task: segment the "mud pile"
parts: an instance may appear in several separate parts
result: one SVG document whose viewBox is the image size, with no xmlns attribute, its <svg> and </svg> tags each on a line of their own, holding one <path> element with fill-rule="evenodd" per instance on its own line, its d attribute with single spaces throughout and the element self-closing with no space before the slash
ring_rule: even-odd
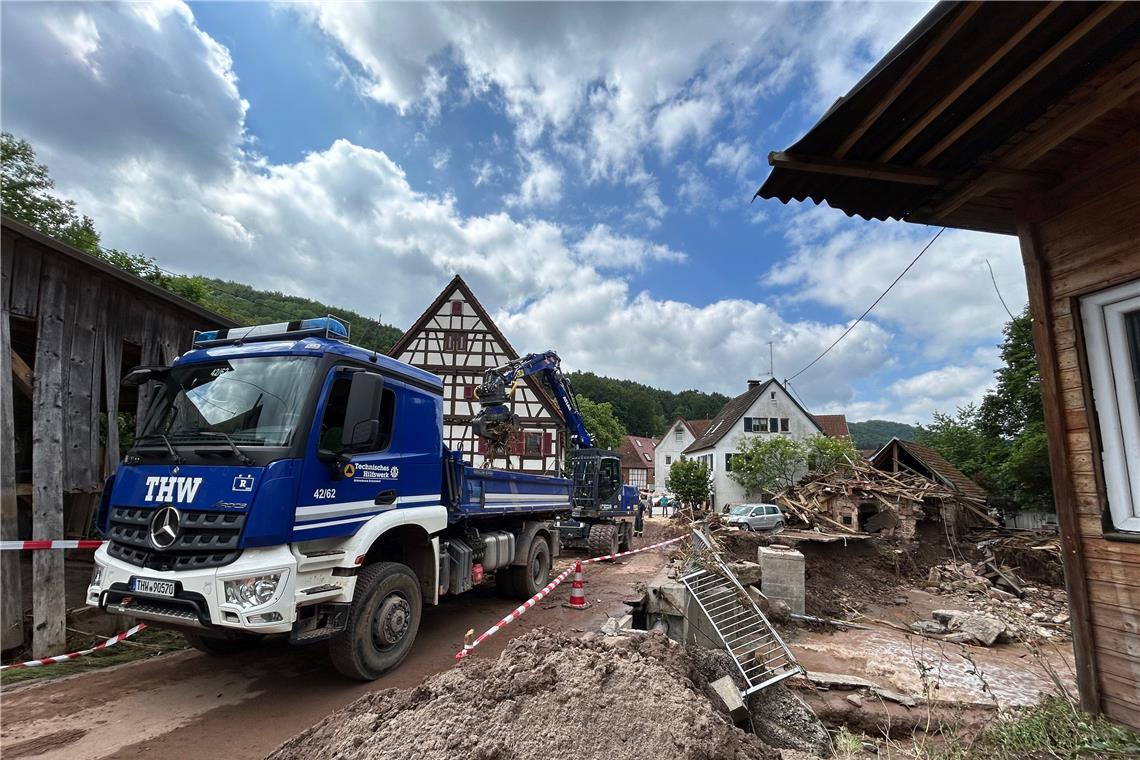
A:
<svg viewBox="0 0 1140 760">
<path fill-rule="evenodd" d="M 540 628 L 514 639 L 496 660 L 474 657 L 410 690 L 390 689 L 368 694 L 290 740 L 269 756 L 269 760 L 310 760 L 315 757 L 342 760 L 450 760 L 455 757 L 485 760 L 606 758 L 610 760 L 677 759 L 739 760 L 782 757 L 758 738 L 733 726 L 704 693 L 704 680 L 680 646 L 657 634 L 615 637 L 589 635 L 581 639 Z"/>
</svg>

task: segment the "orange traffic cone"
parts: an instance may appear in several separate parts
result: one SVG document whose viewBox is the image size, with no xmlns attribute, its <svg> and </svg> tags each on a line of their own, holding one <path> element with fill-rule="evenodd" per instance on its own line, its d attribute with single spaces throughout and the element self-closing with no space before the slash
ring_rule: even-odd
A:
<svg viewBox="0 0 1140 760">
<path fill-rule="evenodd" d="M 563 606 L 575 609 L 587 609 L 592 605 L 585 599 L 582 566 L 581 561 L 577 561 L 575 567 L 575 573 L 572 585 L 570 598 L 568 602 L 563 604 Z"/>
</svg>

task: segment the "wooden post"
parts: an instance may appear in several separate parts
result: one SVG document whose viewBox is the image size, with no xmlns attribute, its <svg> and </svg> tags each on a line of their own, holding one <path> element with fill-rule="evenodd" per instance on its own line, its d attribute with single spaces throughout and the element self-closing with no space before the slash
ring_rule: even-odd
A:
<svg viewBox="0 0 1140 760">
<path fill-rule="evenodd" d="M 1023 208 L 1018 214 L 1018 233 L 1028 287 L 1029 306 L 1033 321 L 1033 332 L 1040 373 L 1040 381 L 1056 511 L 1059 524 L 1066 589 L 1069 601 L 1078 690 L 1082 709 L 1093 714 L 1100 713 L 1099 684 L 1093 637 L 1087 582 L 1075 496 L 1072 482 L 1054 338 L 1053 298 L 1045 263 L 1040 254 L 1034 226 L 1025 220 L 1029 214 Z"/>
<path fill-rule="evenodd" d="M 13 406 L 13 384 L 10 380 L 12 371 L 10 345 L 10 316 L 6 297 L 0 315 L 0 540 L 15 540 L 19 538 L 18 529 L 15 471 L 15 436 Z M 23 610 L 19 552 L 0 552 L 0 648 L 7 650 L 21 646 L 24 642 L 23 625 Z M 5 277 L 3 292 L 6 296 L 9 284 Z M 3 263 L 5 267 L 10 266 L 10 260 Z M 10 259 L 9 252 L 5 252 L 5 257 Z"/>
<path fill-rule="evenodd" d="M 63 268 L 51 257 L 45 257 L 41 280 L 33 399 L 33 538 L 62 539 L 64 530 L 63 497 L 64 446 L 63 441 L 63 385 L 64 319 L 67 291 Z M 64 653 L 66 609 L 64 590 L 64 554 L 60 551 L 49 550 L 33 552 L 33 624 L 32 647 L 33 657 L 39 658 Z"/>
</svg>

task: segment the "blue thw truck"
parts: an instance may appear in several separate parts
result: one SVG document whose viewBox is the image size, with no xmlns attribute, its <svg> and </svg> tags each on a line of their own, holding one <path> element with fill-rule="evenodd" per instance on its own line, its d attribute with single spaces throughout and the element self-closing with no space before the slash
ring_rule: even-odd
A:
<svg viewBox="0 0 1140 760">
<path fill-rule="evenodd" d="M 333 665 L 348 677 L 370 681 L 399 664 L 411 649 L 424 606 L 492 580 L 504 595 L 525 599 L 543 588 L 560 547 L 560 526 L 593 547 L 615 552 L 629 543 L 628 521 L 637 494 L 621 483 L 617 454 L 592 447 L 571 395 L 561 396 L 557 358 L 487 372 L 487 419 L 478 421 L 483 434 L 501 433 L 512 421 L 503 413 L 503 394 L 490 392 L 505 379 L 538 372 L 552 388 L 575 434 L 570 478 L 477 467 L 443 444 L 443 383 L 437 376 L 348 342 L 348 327 L 331 316 L 287 323 L 196 333 L 192 349 L 167 367 L 136 367 L 126 381 L 150 386 L 155 392 L 138 437 L 104 490 L 98 521 L 106 542 L 96 553 L 87 604 L 183 632 L 192 645 L 213 655 L 232 652 L 271 634 L 287 635 L 296 644 L 327 642 Z"/>
</svg>

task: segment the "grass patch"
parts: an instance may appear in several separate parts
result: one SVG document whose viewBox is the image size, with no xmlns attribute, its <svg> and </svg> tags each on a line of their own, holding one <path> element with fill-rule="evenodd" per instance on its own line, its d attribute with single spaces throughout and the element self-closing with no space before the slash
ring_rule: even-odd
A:
<svg viewBox="0 0 1140 760">
<path fill-rule="evenodd" d="M 858 755 L 863 752 L 863 738 L 859 735 L 853 733 L 844 725 L 833 735 L 833 742 L 835 750 L 835 756 L 842 759 Z"/>
<path fill-rule="evenodd" d="M 46 680 L 100 669 L 115 665 L 147 658 L 187 648 L 187 644 L 181 634 L 171 631 L 148 627 L 134 636 L 111 647 L 68 662 L 38 667 L 9 669 L 0 672 L 0 685 L 8 685 L 35 680 Z M 102 641 L 103 637 L 78 634 L 68 637 L 68 651 L 77 651 L 89 648 Z M 12 662 L 31 660 L 30 652 L 25 651 Z"/>
<path fill-rule="evenodd" d="M 1016 712 L 1008 718 L 985 729 L 969 744 L 943 748 L 929 755 L 930 760 L 1011 760 L 1029 758 L 1054 758 L 1058 759 L 1140 757 L 1140 735 L 1099 717 L 1093 717 L 1072 707 L 1064 700 L 1054 697 L 1043 701 L 1039 705 Z"/>
</svg>

